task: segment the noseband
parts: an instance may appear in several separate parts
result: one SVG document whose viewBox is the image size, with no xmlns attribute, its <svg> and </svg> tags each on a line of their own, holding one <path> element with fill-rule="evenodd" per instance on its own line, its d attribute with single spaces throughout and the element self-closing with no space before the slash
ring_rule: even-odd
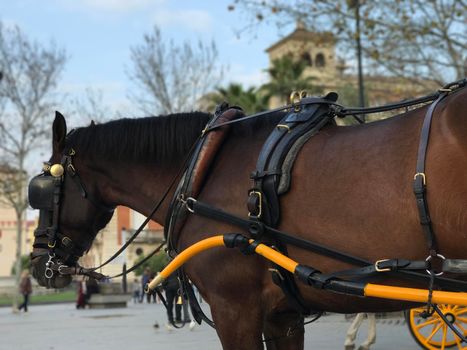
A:
<svg viewBox="0 0 467 350">
<path fill-rule="evenodd" d="M 60 163 L 54 164 L 44 163 L 43 172 L 32 179 L 29 185 L 29 202 L 32 208 L 40 210 L 39 223 L 34 233 L 35 238 L 31 255 L 31 260 L 48 254 L 48 261 L 46 262 L 45 277 L 50 280 L 55 274 L 64 275 L 87 275 L 99 279 L 103 276 L 93 270 L 80 267 L 77 263 L 78 259 L 84 254 L 86 248 L 74 242 L 60 231 L 59 221 L 65 178 L 71 179 L 77 186 L 82 197 L 90 201 L 96 208 L 109 212 L 113 212 L 115 208 L 103 205 L 87 192 L 73 164 L 73 157 L 76 153 L 72 147 L 65 151 Z"/>
</svg>

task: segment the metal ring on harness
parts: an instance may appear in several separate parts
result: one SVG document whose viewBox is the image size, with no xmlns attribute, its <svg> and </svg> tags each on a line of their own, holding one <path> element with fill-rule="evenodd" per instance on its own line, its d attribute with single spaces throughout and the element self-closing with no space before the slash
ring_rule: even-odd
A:
<svg viewBox="0 0 467 350">
<path fill-rule="evenodd" d="M 431 270 L 427 269 L 426 268 L 426 272 L 430 275 L 435 276 L 440 276 L 444 274 L 444 272 L 442 271 L 438 273 L 435 272 Z M 442 260 L 446 260 L 446 259 L 443 255 L 439 254 L 436 254 L 436 257 L 441 259 Z M 430 262 L 432 260 L 433 256 L 429 255 L 425 260 L 426 262 Z"/>
<path fill-rule="evenodd" d="M 44 274 L 47 279 L 51 279 L 52 278 L 54 273 L 52 269 L 50 267 L 46 267 Z"/>
<path fill-rule="evenodd" d="M 192 197 L 188 197 L 185 202 L 185 205 L 187 209 L 190 213 L 194 213 L 193 204 L 194 204 L 198 201 Z M 191 206 L 190 204 L 191 202 Z"/>
</svg>

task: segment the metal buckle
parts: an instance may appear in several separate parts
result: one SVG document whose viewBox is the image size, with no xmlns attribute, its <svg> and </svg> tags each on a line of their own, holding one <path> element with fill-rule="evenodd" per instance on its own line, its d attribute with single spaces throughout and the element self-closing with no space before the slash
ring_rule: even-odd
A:
<svg viewBox="0 0 467 350">
<path fill-rule="evenodd" d="M 187 209 L 190 213 L 194 213 L 193 204 L 197 202 L 197 200 L 191 197 L 188 197 L 184 203 Z M 191 205 L 188 203 L 192 203 Z"/>
<path fill-rule="evenodd" d="M 438 273 L 435 272 L 431 270 L 426 269 L 426 271 L 429 275 L 434 276 L 440 276 L 444 274 L 444 272 L 442 271 Z M 436 257 L 439 258 L 444 261 L 446 259 L 443 255 L 439 254 L 436 254 Z M 427 262 L 431 261 L 433 257 L 433 256 L 429 255 L 425 260 Z"/>
<path fill-rule="evenodd" d="M 288 133 L 291 131 L 290 127 L 288 125 L 284 124 L 278 124 L 276 127 L 280 129 L 286 129 Z"/>
<path fill-rule="evenodd" d="M 64 268 L 66 268 L 69 266 L 65 265 L 59 265 L 58 270 L 58 271 L 60 275 L 64 275 L 62 272 L 63 267 Z"/>
<path fill-rule="evenodd" d="M 46 268 L 44 272 L 44 274 L 47 279 L 51 279 L 52 278 L 54 273 L 52 268 L 50 267 L 55 263 L 51 260 L 55 257 L 55 254 L 50 254 L 49 252 L 49 258 L 47 262 L 45 264 Z"/>
<path fill-rule="evenodd" d="M 380 263 L 391 260 L 389 259 L 383 259 L 376 261 L 374 265 L 376 271 L 379 272 L 386 272 L 391 271 L 391 268 L 379 268 L 378 265 Z"/>
<path fill-rule="evenodd" d="M 421 172 L 417 173 L 414 176 L 414 180 L 416 180 L 417 176 L 421 176 L 422 177 L 423 185 L 426 185 L 426 177 L 425 173 L 419 173 Z"/>
<path fill-rule="evenodd" d="M 258 210 L 258 215 L 254 215 L 250 212 L 248 213 L 248 217 L 253 217 L 260 218 L 262 214 L 262 193 L 258 191 L 251 191 L 249 194 L 249 196 L 253 195 L 257 195 L 259 200 Z"/>
</svg>

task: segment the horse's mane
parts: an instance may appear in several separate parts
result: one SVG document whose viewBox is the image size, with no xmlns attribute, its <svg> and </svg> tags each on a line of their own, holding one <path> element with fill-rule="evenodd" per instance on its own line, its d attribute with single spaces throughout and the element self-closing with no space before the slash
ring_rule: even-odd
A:
<svg viewBox="0 0 467 350">
<path fill-rule="evenodd" d="M 183 156 L 187 154 L 194 142 L 200 135 L 212 115 L 208 113 L 198 112 L 191 112 L 152 117 L 131 119 L 127 118 L 111 121 L 101 124 L 94 124 L 74 130 L 68 137 L 67 143 L 80 154 L 95 160 L 102 159 L 144 163 L 159 163 L 170 164 L 180 160 Z M 250 136 L 256 131 L 264 127 L 276 125 L 280 115 L 275 114 L 269 117 L 257 118 L 250 121 L 239 123 L 232 128 L 233 135 Z"/>
<path fill-rule="evenodd" d="M 211 116 L 209 113 L 196 112 L 141 118 L 125 118 L 80 128 L 77 129 L 69 135 L 69 142 L 80 154 L 84 154 L 93 159 L 109 159 L 129 162 L 170 163 L 183 157 L 188 151 L 205 126 Z"/>
</svg>

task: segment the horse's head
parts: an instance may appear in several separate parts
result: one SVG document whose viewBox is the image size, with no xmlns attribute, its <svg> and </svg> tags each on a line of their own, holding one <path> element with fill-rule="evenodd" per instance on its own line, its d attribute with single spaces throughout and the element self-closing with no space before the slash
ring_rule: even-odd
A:
<svg viewBox="0 0 467 350">
<path fill-rule="evenodd" d="M 78 260 L 90 247 L 96 235 L 111 219 L 113 212 L 113 207 L 106 205 L 102 199 L 97 180 L 91 168 L 75 150 L 67 135 L 65 118 L 57 111 L 53 126 L 53 152 L 49 162 L 45 163 L 42 173 L 34 177 L 29 183 L 29 201 L 32 208 L 40 210 L 39 223 L 34 233 L 35 237 L 31 258 L 33 275 L 40 285 L 50 288 L 63 288 L 71 282 L 70 267 L 76 266 Z"/>
</svg>

